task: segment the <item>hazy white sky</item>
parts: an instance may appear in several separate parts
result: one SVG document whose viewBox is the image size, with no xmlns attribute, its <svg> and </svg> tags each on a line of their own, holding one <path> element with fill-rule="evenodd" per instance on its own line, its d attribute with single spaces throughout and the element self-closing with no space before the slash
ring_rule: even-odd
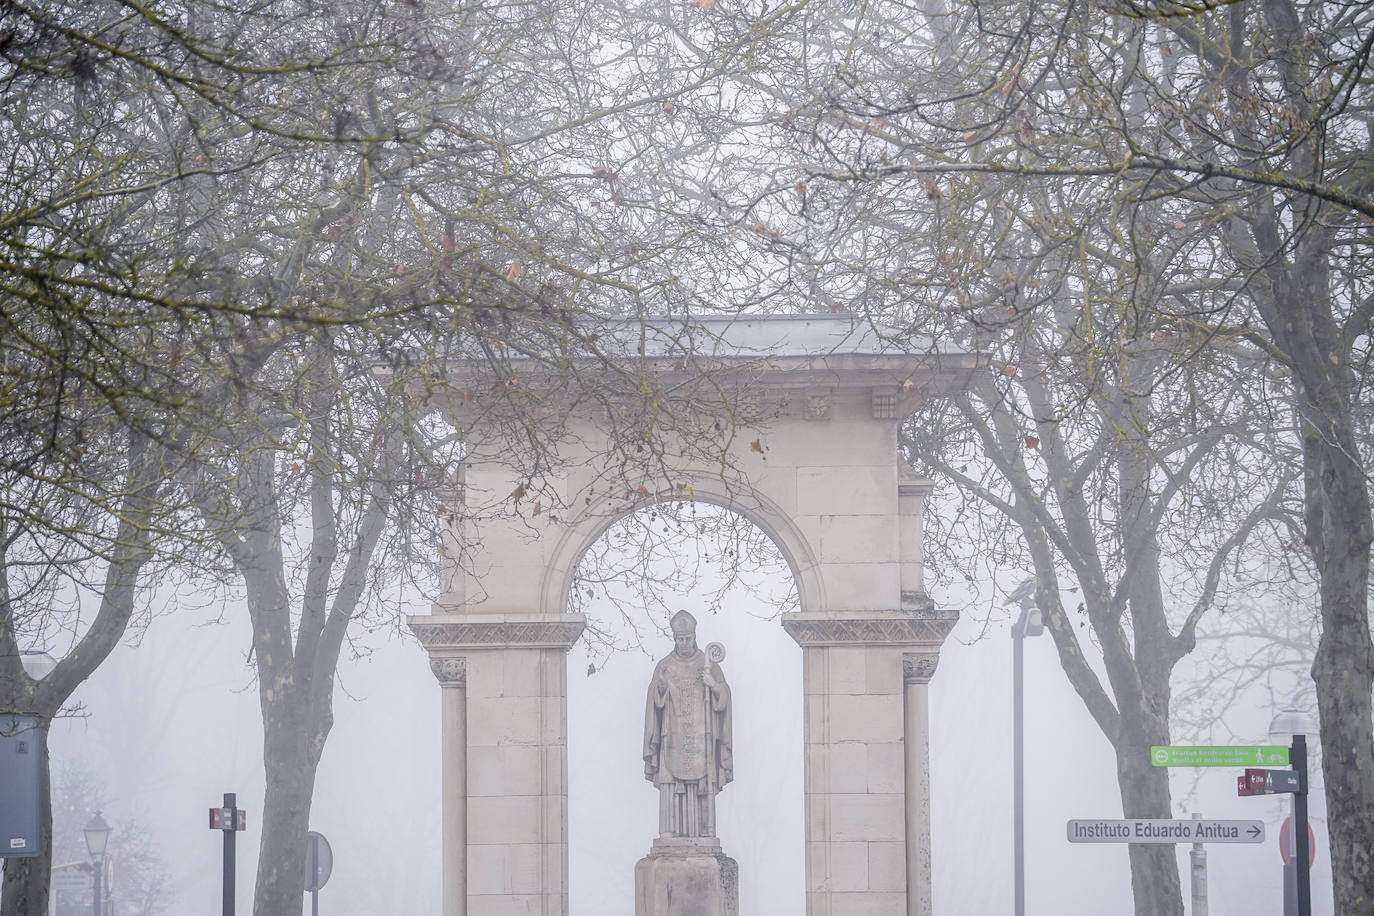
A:
<svg viewBox="0 0 1374 916">
<path fill-rule="evenodd" d="M 116 827 L 131 816 L 145 822 L 176 881 L 178 916 L 216 916 L 220 911 L 220 834 L 208 829 L 206 811 L 232 790 L 250 815 L 239 849 L 239 913 L 249 913 L 262 801 L 261 737 L 256 692 L 242 659 L 249 638 L 243 616 L 231 608 L 228 624 L 206 624 L 207 613 L 188 612 L 156 621 L 140 649 L 123 648 L 76 694 L 87 715 L 56 724 L 52 744 L 53 760 L 82 759 L 103 776 L 109 798 L 105 814 Z M 439 889 L 439 691 L 420 648 L 407 640 L 377 636 L 372 656 L 343 664 L 335 724 L 320 770 L 312 824 L 331 840 L 335 873 L 321 895 L 321 913 L 337 916 L 437 913 Z M 975 641 L 982 628 L 968 616 L 949 639 L 931 689 L 934 886 L 937 914 L 1004 914 L 1011 908 L 1011 645 L 1005 623 Z M 735 693 L 736 781 L 720 796 L 720 831 L 726 851 L 740 863 L 742 912 L 750 916 L 802 916 L 801 652 L 762 607 L 737 594 L 720 616 L 701 616 L 700 641 L 723 641 L 729 653 L 723 667 Z M 1027 912 L 1033 916 L 1096 916 L 1131 912 L 1126 846 L 1068 844 L 1064 825 L 1069 818 L 1121 816 L 1110 749 L 1065 681 L 1048 637 L 1027 640 Z M 656 802 L 638 759 L 645 689 L 653 658 L 627 652 L 590 678 L 585 654 L 575 648 L 569 659 L 571 916 L 632 916 L 633 862 L 646 853 L 655 828 Z M 1175 772 L 1176 815 L 1266 819 L 1271 837 L 1261 846 L 1208 846 L 1211 916 L 1280 912 L 1279 800 L 1236 797 L 1232 769 L 1201 773 L 1196 799 L 1184 803 L 1198 773 Z M 1331 913 L 1324 823 L 1317 823 L 1316 913 Z M 1262 740 L 1271 710 L 1250 710 L 1254 740 Z M 1178 849 L 1186 888 L 1188 846 Z M 670 649 L 666 636 L 654 655 Z"/>
</svg>

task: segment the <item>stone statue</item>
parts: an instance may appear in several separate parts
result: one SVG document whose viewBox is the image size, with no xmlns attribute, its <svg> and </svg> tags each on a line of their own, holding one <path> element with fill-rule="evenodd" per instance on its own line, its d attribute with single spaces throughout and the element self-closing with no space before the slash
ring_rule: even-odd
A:
<svg viewBox="0 0 1374 916">
<path fill-rule="evenodd" d="M 646 777 L 660 792 L 659 828 L 661 837 L 715 837 L 715 795 L 733 778 L 731 693 L 718 663 L 724 658 L 724 648 L 713 642 L 705 653 L 696 646 L 696 618 L 681 610 L 670 619 L 675 646 L 672 653 L 657 663 L 647 694 L 643 749 Z"/>
</svg>

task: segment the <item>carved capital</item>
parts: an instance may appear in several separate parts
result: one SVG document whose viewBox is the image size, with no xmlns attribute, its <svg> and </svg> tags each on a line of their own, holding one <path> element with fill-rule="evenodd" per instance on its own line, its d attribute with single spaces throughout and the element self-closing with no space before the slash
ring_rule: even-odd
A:
<svg viewBox="0 0 1374 916">
<path fill-rule="evenodd" d="M 938 653 L 904 653 L 902 661 L 904 684 L 927 684 L 932 678 L 938 665 L 939 657 Z"/>
<path fill-rule="evenodd" d="M 466 659 L 461 657 L 431 657 L 430 662 L 431 670 L 442 687 L 464 687 L 466 682 Z"/>
</svg>

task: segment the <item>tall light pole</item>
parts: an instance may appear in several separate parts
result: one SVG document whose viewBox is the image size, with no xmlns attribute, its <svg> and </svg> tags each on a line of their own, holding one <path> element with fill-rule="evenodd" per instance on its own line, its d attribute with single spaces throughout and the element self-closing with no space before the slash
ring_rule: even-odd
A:
<svg viewBox="0 0 1374 916">
<path fill-rule="evenodd" d="M 1030 576 L 1014 589 L 1009 597 L 1020 606 L 1020 614 L 1011 631 L 1013 640 L 1014 786 L 1014 916 L 1025 916 L 1024 874 L 1024 696 L 1023 643 L 1025 637 L 1040 635 L 1044 630 L 1041 613 L 1035 606 L 1035 578 Z"/>
<path fill-rule="evenodd" d="M 94 867 L 93 916 L 103 916 L 103 903 L 102 896 L 105 874 L 105 862 L 108 839 L 112 829 L 104 820 L 99 810 L 84 828 L 86 845 Z"/>
</svg>

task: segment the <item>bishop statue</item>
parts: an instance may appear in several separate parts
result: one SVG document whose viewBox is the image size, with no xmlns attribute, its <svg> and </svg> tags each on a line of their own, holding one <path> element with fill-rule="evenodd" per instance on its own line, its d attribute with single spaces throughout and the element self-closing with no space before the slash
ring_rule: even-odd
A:
<svg viewBox="0 0 1374 916">
<path fill-rule="evenodd" d="M 731 693 L 718 662 L 724 659 L 724 648 L 713 642 L 704 653 L 696 644 L 696 618 L 681 610 L 670 619 L 675 649 L 657 663 L 647 694 L 643 749 L 646 778 L 659 789 L 659 830 L 662 837 L 715 838 L 715 795 L 733 779 Z"/>
</svg>

